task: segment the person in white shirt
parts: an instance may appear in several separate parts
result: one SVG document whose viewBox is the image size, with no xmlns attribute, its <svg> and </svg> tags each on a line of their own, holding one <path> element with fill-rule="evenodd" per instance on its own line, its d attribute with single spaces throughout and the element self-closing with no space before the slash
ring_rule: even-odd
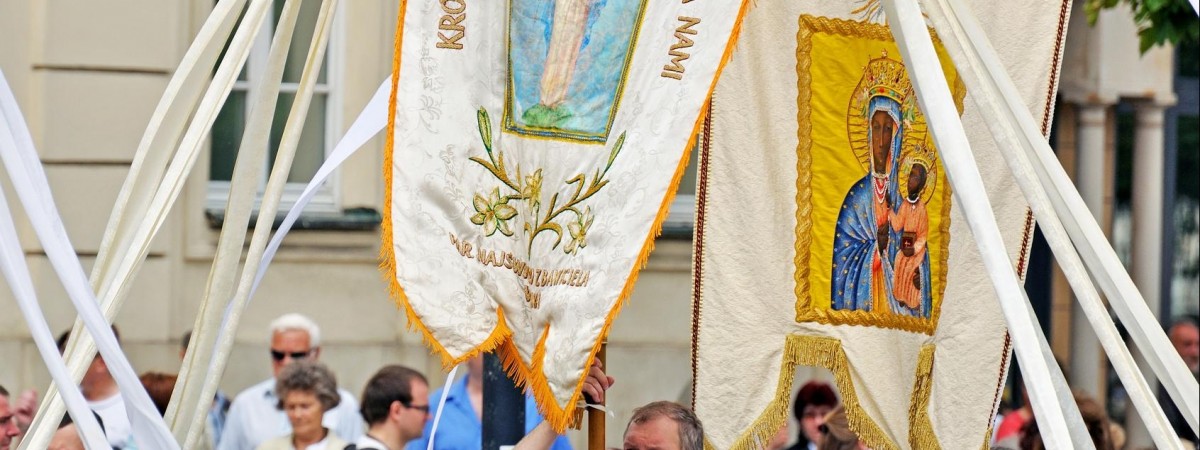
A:
<svg viewBox="0 0 1200 450">
<path fill-rule="evenodd" d="M 276 379 L 284 367 L 298 360 L 317 360 L 320 355 L 320 330 L 314 321 L 302 315 L 293 313 L 281 316 L 270 324 L 270 353 L 272 361 L 273 377 L 244 390 L 236 396 L 229 410 L 224 429 L 218 443 L 218 450 L 253 450 L 265 441 L 292 433 L 292 428 L 286 414 L 278 408 L 280 401 L 275 389 Z M 363 424 L 357 413 L 358 404 L 353 395 L 343 389 L 337 389 L 341 399 L 336 406 L 324 413 L 322 423 L 340 437 L 352 443 L 363 434 Z"/>
<path fill-rule="evenodd" d="M 361 416 L 368 423 L 368 432 L 356 441 L 357 450 L 402 450 L 407 443 L 422 436 L 424 426 L 430 415 L 430 406 L 428 402 L 428 382 L 422 374 L 410 368 L 398 365 L 390 365 L 382 368 L 373 375 L 367 383 L 362 394 Z"/>
<path fill-rule="evenodd" d="M 110 445 L 115 449 L 122 449 L 133 446 L 132 429 L 123 399 L 118 386 L 109 371 L 102 356 L 97 354 L 92 361 L 80 383 L 80 389 L 90 409 L 97 414 L 103 423 L 105 434 Z M 70 331 L 61 334 L 56 341 L 60 352 L 64 351 Z M 118 329 L 113 325 L 112 330 L 119 343 L 120 337 Z"/>
</svg>

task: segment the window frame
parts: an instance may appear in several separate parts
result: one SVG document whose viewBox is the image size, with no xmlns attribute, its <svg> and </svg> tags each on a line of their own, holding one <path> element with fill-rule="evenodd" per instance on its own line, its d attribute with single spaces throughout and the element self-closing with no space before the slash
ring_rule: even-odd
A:
<svg viewBox="0 0 1200 450">
<path fill-rule="evenodd" d="M 344 97 L 345 63 L 345 50 L 344 1 L 335 6 L 332 28 L 328 42 L 323 69 L 326 75 L 325 82 L 314 85 L 314 95 L 326 94 L 324 129 L 324 154 L 322 160 L 326 160 L 342 136 L 342 104 Z M 246 80 L 236 79 L 231 93 L 237 91 L 245 92 L 247 96 L 245 117 L 249 117 L 256 89 L 262 79 L 275 31 L 274 14 L 269 11 L 263 23 L 263 28 L 256 37 L 243 69 L 246 75 Z M 319 189 L 305 208 L 305 213 L 330 214 L 341 213 L 341 201 L 340 170 L 335 170 Z M 210 179 L 206 175 L 205 210 L 221 212 L 226 208 L 232 182 Z M 288 182 L 283 189 L 277 214 L 281 215 L 295 205 L 309 182 Z M 259 176 L 254 213 L 257 214 L 271 168 L 267 165 Z M 300 82 L 288 83 L 281 83 L 280 94 L 295 93 Z M 307 56 L 308 46 L 289 49 L 289 55 L 299 50 Z M 216 150 L 210 145 L 210 151 Z M 305 120 L 312 120 L 311 116 Z"/>
</svg>

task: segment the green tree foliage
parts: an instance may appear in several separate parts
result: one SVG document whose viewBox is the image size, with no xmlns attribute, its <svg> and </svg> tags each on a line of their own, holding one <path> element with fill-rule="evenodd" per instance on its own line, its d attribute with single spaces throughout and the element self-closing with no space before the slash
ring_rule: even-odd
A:
<svg viewBox="0 0 1200 450">
<path fill-rule="evenodd" d="M 1087 0 L 1086 7 L 1089 23 L 1094 25 L 1101 11 L 1123 3 L 1128 4 L 1134 13 L 1134 17 L 1139 30 L 1140 49 L 1143 53 L 1154 46 L 1170 42 L 1174 44 L 1200 41 L 1200 20 L 1187 0 Z"/>
</svg>

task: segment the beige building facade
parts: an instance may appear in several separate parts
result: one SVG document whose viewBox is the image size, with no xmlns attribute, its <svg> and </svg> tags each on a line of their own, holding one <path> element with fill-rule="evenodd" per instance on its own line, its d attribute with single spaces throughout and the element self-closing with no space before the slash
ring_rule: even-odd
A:
<svg viewBox="0 0 1200 450">
<path fill-rule="evenodd" d="M 98 248 L 110 212 L 147 123 L 175 68 L 213 6 L 213 0 L 109 0 L 93 2 L 38 0 L 0 2 L 0 65 L 11 84 L 29 124 L 72 242 L 88 270 Z M 329 225 L 290 233 L 243 318 L 221 388 L 232 394 L 270 376 L 267 324 L 282 313 L 299 312 L 317 319 L 324 335 L 322 359 L 334 368 L 343 387 L 358 393 L 375 369 L 389 363 L 405 364 L 425 372 L 434 386 L 443 385 L 445 373 L 391 300 L 378 269 L 379 228 L 357 231 L 336 224 L 351 221 L 342 211 L 380 210 L 383 201 L 382 138 L 374 139 L 347 162 L 313 204 L 314 215 Z M 191 174 L 115 322 L 121 331 L 124 349 L 137 371 L 178 372 L 180 336 L 193 327 L 220 232 L 213 222 L 223 204 L 220 170 L 212 155 L 230 144 L 210 141 Z M 608 430 L 608 442 L 617 442 L 632 408 L 656 399 L 678 399 L 690 377 L 690 242 L 684 229 L 679 237 L 660 240 L 629 303 L 611 333 L 608 350 L 609 370 L 619 381 L 609 407 L 616 413 Z M 397 2 L 384 0 L 340 1 L 321 90 L 325 107 L 309 119 L 319 124 L 315 139 L 306 129 L 288 195 L 294 195 L 332 144 L 345 131 L 390 70 Z M 0 381 L 10 390 L 32 388 L 44 391 L 50 380 L 10 291 L 0 290 L 0 371 Z M 57 333 L 71 327 L 75 313 L 22 213 L 16 212 L 21 239 L 51 331 Z M 270 35 L 263 32 L 217 126 L 229 125 L 238 93 L 253 90 L 254 62 L 265 54 Z M 691 210 L 690 197 L 683 191 L 677 211 Z M 577 448 L 584 445 L 582 432 L 571 432 Z M 303 61 L 306 43 L 297 44 L 298 60 Z M 300 167 L 308 150 L 308 168 Z M 13 192 L 5 176 L 4 191 Z"/>
<path fill-rule="evenodd" d="M 108 216 L 146 125 L 174 70 L 212 7 L 214 0 L 0 0 L 0 63 L 27 118 L 71 240 L 88 269 L 98 249 Z M 374 370 L 387 363 L 402 363 L 426 372 L 434 386 L 442 385 L 445 373 L 390 299 L 377 267 L 378 227 L 356 231 L 354 222 L 383 208 L 382 139 L 376 137 L 341 168 L 310 210 L 318 225 L 290 233 L 245 314 L 221 388 L 231 394 L 270 376 L 266 324 L 283 313 L 300 312 L 315 318 L 324 330 L 323 359 L 335 369 L 342 386 L 357 393 Z M 270 36 L 264 32 L 186 185 L 117 318 L 125 351 L 137 371 L 178 372 L 180 336 L 193 326 L 216 248 L 228 167 L 245 119 L 244 104 L 253 91 Z M 1076 2 L 1062 73 L 1063 123 L 1072 129 L 1061 136 L 1059 152 L 1103 222 L 1111 220 L 1112 136 L 1113 106 L 1123 99 L 1137 99 L 1137 161 L 1142 161 L 1139 181 L 1162 175 L 1162 111 L 1174 104 L 1172 52 L 1168 49 L 1137 56 L 1135 32 L 1127 11 L 1106 12 L 1098 28 L 1088 29 L 1082 18 L 1083 6 Z M 632 408 L 653 400 L 684 398 L 690 376 L 691 253 L 690 226 L 695 177 L 686 177 L 668 225 L 610 337 L 607 368 L 619 381 L 610 395 L 609 446 L 617 445 Z M 288 195 L 294 196 L 390 71 L 397 2 L 393 0 L 352 0 L 340 2 L 327 62 Z M 1059 279 L 1054 284 L 1051 339 L 1057 354 L 1069 360 L 1076 383 L 1102 397 L 1105 392 L 1102 354 Z M 11 390 L 45 389 L 50 380 L 9 290 L 1 289 L 0 302 L 0 382 Z M 1162 227 L 1161 192 L 1141 190 L 1133 213 L 1135 258 L 1141 268 L 1133 274 L 1149 300 L 1157 302 L 1162 297 L 1155 274 L 1165 269 L 1149 262 L 1162 246 L 1162 236 L 1142 231 Z M 17 213 L 20 237 L 52 332 L 68 329 L 76 316 L 27 222 Z M 571 432 L 575 448 L 584 448 L 583 432 Z M 829 376 L 805 370 L 797 379 Z M 6 177 L 1 177 L 5 192 L 12 193 Z"/>
</svg>

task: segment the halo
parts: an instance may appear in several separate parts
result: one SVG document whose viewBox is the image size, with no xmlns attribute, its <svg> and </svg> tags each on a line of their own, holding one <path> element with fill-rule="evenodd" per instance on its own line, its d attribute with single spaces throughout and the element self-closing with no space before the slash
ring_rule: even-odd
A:
<svg viewBox="0 0 1200 450">
<path fill-rule="evenodd" d="M 880 57 L 871 59 L 863 69 L 863 74 L 851 95 L 848 104 L 846 118 L 849 146 L 865 172 L 870 172 L 869 127 L 867 112 L 871 99 L 881 96 L 891 98 L 899 103 L 903 112 L 901 120 L 907 123 L 896 125 L 905 127 L 904 141 L 908 140 L 910 121 L 917 113 L 913 100 L 911 83 L 902 62 L 889 58 L 886 51 L 882 51 Z M 902 144 L 902 148 L 908 147 Z"/>
<path fill-rule="evenodd" d="M 897 179 L 902 201 L 907 202 L 909 197 L 908 186 L 908 180 L 913 166 L 919 164 L 926 168 L 926 182 L 919 197 L 922 202 L 927 204 L 932 199 L 938 183 L 939 163 L 936 147 L 928 140 L 928 131 L 922 130 L 921 140 L 911 145 L 906 141 L 902 148 L 900 172 Z"/>
</svg>

